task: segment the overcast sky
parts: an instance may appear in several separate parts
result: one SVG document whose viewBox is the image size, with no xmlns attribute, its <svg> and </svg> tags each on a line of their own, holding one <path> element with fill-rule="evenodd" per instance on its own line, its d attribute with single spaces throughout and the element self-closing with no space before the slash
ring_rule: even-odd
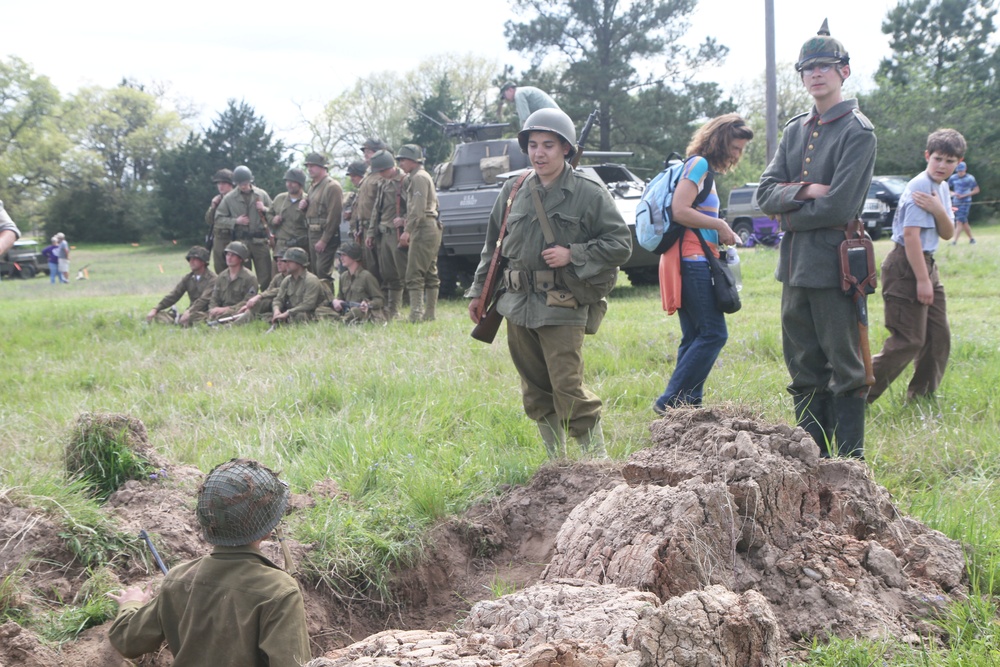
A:
<svg viewBox="0 0 1000 667">
<path fill-rule="evenodd" d="M 351 86 L 358 76 L 385 70 L 406 71 L 422 60 L 444 53 L 475 53 L 523 69 L 527 60 L 507 51 L 502 25 L 514 16 L 506 0 L 384 0 L 377 2 L 276 3 L 251 0 L 229 4 L 189 0 L 154 3 L 119 0 L 74 3 L 45 0 L 0 0 L 0 54 L 20 56 L 67 95 L 84 85 L 115 86 L 123 77 L 167 83 L 173 95 L 192 101 L 202 112 L 200 121 L 207 126 L 229 98 L 245 99 L 288 141 L 304 138 L 296 128 L 302 107 L 310 116 L 325 102 Z M 797 0 L 775 0 L 777 62 L 793 62 L 803 41 L 828 17 L 832 35 L 844 42 L 852 57 L 853 74 L 859 83 L 870 79 L 880 59 L 889 53 L 887 37 L 880 32 L 881 21 L 897 0 L 843 0 L 822 6 Z M 692 45 L 711 35 L 732 50 L 724 66 L 703 75 L 728 89 L 741 81 L 757 79 L 764 71 L 764 0 L 700 0 L 687 38 Z"/>
</svg>

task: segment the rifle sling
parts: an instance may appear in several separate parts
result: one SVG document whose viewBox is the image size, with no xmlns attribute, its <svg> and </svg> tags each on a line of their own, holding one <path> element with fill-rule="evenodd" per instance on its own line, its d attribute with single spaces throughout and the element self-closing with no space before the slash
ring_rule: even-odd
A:
<svg viewBox="0 0 1000 667">
<path fill-rule="evenodd" d="M 478 313 L 479 319 L 483 317 L 490 305 L 496 281 L 500 260 L 501 244 L 506 232 L 509 213 L 518 191 L 525 180 L 534 172 L 530 170 L 521 175 L 515 183 L 507 199 L 500 229 L 488 272 L 485 280 Z"/>
</svg>

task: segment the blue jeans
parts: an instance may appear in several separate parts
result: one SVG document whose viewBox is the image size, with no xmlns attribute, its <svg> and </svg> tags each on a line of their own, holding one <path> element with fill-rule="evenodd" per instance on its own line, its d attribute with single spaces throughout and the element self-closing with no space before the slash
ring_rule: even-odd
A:
<svg viewBox="0 0 1000 667">
<path fill-rule="evenodd" d="M 50 283 L 55 284 L 59 280 L 58 263 L 56 262 L 48 262 L 49 273 L 50 277 Z"/>
<path fill-rule="evenodd" d="M 682 290 L 681 295 L 682 306 L 678 310 L 682 333 L 675 369 L 664 392 L 655 404 L 660 408 L 675 407 L 684 405 L 701 406 L 704 383 L 728 338 L 725 316 L 716 306 L 712 285 L 710 268 L 707 261 L 681 261 Z"/>
</svg>

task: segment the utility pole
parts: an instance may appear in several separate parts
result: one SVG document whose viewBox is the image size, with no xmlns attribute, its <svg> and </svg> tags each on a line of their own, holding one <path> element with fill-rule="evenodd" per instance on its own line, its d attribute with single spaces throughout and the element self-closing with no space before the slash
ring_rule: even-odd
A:
<svg viewBox="0 0 1000 667">
<path fill-rule="evenodd" d="M 766 69 L 765 73 L 766 83 L 766 143 L 767 163 L 770 163 L 776 151 L 778 141 L 777 108 L 776 66 L 775 57 L 774 0 L 764 0 L 765 8 L 765 17 Z"/>
</svg>

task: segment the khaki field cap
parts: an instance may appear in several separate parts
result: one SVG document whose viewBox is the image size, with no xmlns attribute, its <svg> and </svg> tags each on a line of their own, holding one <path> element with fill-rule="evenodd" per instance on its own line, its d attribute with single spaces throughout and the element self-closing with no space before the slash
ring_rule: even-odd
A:
<svg viewBox="0 0 1000 667">
<path fill-rule="evenodd" d="M 234 254 L 239 257 L 245 262 L 249 259 L 250 255 L 249 251 L 245 244 L 239 241 L 233 241 L 227 245 L 224 252 Z"/>
<path fill-rule="evenodd" d="M 569 144 L 570 150 L 566 157 L 572 157 L 576 151 L 576 137 L 575 128 L 572 121 L 566 113 L 558 109 L 552 108 L 543 108 L 532 113 L 526 120 L 523 128 L 518 135 L 519 144 L 523 152 L 527 153 L 528 140 L 531 133 L 538 131 L 552 132 L 558 135 Z"/>
<path fill-rule="evenodd" d="M 797 71 L 801 72 L 804 68 L 811 65 L 830 64 L 845 65 L 849 63 L 849 56 L 843 44 L 830 36 L 828 22 L 825 18 L 823 23 L 816 35 L 805 42 L 800 50 L 799 59 L 795 66 Z"/>
<path fill-rule="evenodd" d="M 395 160 L 391 153 L 385 150 L 380 150 L 373 155 L 370 161 L 371 171 L 375 173 L 397 166 Z"/>
<path fill-rule="evenodd" d="M 366 172 L 367 167 L 363 161 L 354 161 L 348 166 L 347 171 L 348 176 L 364 176 Z"/>
<path fill-rule="evenodd" d="M 306 175 L 301 169 L 293 168 L 286 171 L 283 180 L 296 182 L 303 186 L 306 184 Z"/>
<path fill-rule="evenodd" d="M 276 474 L 256 461 L 244 459 L 233 459 L 212 470 L 198 491 L 196 515 L 203 532 L 203 536 L 210 544 L 224 546 L 240 546 L 250 544 L 268 536 L 281 519 L 288 504 L 289 492 L 287 484 L 279 479 Z"/>
<path fill-rule="evenodd" d="M 284 253 L 283 260 L 287 262 L 293 262 L 305 267 L 309 265 L 309 256 L 307 251 L 298 247 L 288 247 Z"/>
<path fill-rule="evenodd" d="M 193 246 L 188 252 L 185 257 L 186 260 L 193 258 L 199 259 L 207 264 L 210 259 L 210 254 L 208 250 L 201 246 Z"/>
<path fill-rule="evenodd" d="M 327 161 L 325 156 L 319 153 L 314 152 L 307 155 L 305 159 L 305 166 L 314 165 L 325 168 L 327 167 Z"/>
<path fill-rule="evenodd" d="M 246 166 L 240 165 L 242 166 L 237 166 L 233 173 L 233 178 L 236 184 L 240 183 L 253 182 L 253 175 L 251 170 Z"/>
<path fill-rule="evenodd" d="M 396 155 L 396 159 L 410 159 L 419 163 L 423 163 L 424 159 L 421 147 L 415 144 L 404 144 L 399 150 Z"/>
<path fill-rule="evenodd" d="M 353 242 L 347 242 L 338 249 L 337 254 L 344 255 L 356 261 L 360 261 L 362 257 L 362 250 L 360 246 Z"/>
<path fill-rule="evenodd" d="M 213 175 L 212 180 L 213 183 L 225 182 L 231 185 L 235 185 L 233 178 L 233 172 L 228 169 L 220 169 Z"/>
</svg>

